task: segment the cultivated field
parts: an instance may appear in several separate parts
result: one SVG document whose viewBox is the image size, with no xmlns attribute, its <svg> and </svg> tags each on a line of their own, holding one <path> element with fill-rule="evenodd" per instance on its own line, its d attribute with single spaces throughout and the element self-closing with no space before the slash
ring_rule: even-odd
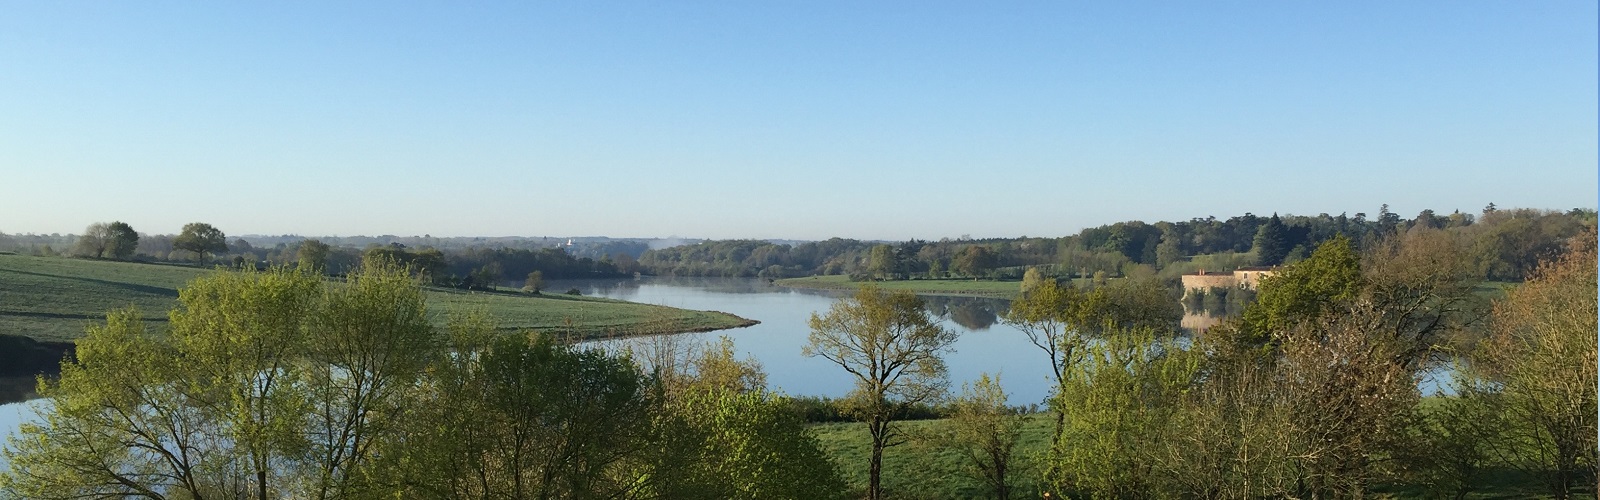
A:
<svg viewBox="0 0 1600 500">
<path fill-rule="evenodd" d="M 12 255 L 0 255 L 0 334 L 20 335 L 43 341 L 62 341 L 80 337 L 89 322 L 103 321 L 107 310 L 138 306 L 148 326 L 164 329 L 168 311 L 177 305 L 178 289 L 194 278 L 211 271 L 183 266 Z M 443 325 L 451 311 L 481 308 L 497 319 L 502 329 L 533 329 L 592 338 L 645 334 L 705 331 L 746 326 L 753 322 L 725 313 L 686 310 L 606 299 L 548 294 L 536 297 L 513 293 L 468 292 L 429 288 L 426 295 L 436 323 Z"/>
</svg>

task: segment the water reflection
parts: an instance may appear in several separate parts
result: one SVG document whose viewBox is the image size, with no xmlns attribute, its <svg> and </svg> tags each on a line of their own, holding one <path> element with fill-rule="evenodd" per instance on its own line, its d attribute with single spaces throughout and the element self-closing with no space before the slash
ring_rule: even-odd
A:
<svg viewBox="0 0 1600 500">
<path fill-rule="evenodd" d="M 39 397 L 36 391 L 36 378 L 32 376 L 9 376 L 0 378 L 0 404 L 9 404 L 34 399 Z"/>
<path fill-rule="evenodd" d="M 969 330 L 976 331 L 987 330 L 999 321 L 1000 316 L 1010 307 L 1010 301 L 1002 299 L 967 297 L 933 296 L 924 296 L 923 299 L 931 313 L 939 317 L 947 319 Z"/>
</svg>

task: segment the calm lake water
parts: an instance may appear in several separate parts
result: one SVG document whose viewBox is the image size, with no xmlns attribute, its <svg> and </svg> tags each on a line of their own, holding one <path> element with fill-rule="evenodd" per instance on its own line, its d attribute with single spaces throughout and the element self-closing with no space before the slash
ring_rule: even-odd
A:
<svg viewBox="0 0 1600 500">
<path fill-rule="evenodd" d="M 689 309 L 722 311 L 762 322 L 752 327 L 694 334 L 687 338 L 708 343 L 724 335 L 733 341 L 737 356 L 757 359 L 767 373 L 769 387 L 792 395 L 843 396 L 852 389 L 855 380 L 841 368 L 825 359 L 804 357 L 801 353 L 809 332 L 807 321 L 812 313 L 823 314 L 843 292 L 776 287 L 761 279 L 691 279 L 647 278 L 642 280 L 561 282 L 548 283 L 549 290 L 576 288 L 588 295 Z M 963 382 L 976 380 L 981 373 L 999 374 L 1012 404 L 1042 403 L 1048 391 L 1049 364 L 1045 354 L 1030 343 L 1022 332 L 998 322 L 998 314 L 1009 308 L 1009 301 L 985 298 L 924 296 L 945 327 L 960 333 L 953 351 L 945 355 L 953 390 L 958 390 Z"/>
</svg>

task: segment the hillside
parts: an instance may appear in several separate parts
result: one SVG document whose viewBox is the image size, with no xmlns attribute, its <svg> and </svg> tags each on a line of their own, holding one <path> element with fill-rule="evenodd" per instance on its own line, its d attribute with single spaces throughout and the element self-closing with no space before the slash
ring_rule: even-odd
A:
<svg viewBox="0 0 1600 500">
<path fill-rule="evenodd" d="M 185 266 L 11 255 L 0 256 L 0 334 L 24 336 L 43 341 L 66 341 L 82 335 L 87 322 L 102 321 L 107 310 L 137 306 L 148 324 L 159 329 L 165 325 L 167 312 L 177 304 L 178 287 L 209 271 Z M 595 338 L 644 334 L 718 330 L 746 326 L 754 322 L 725 313 L 687 310 L 606 299 L 550 294 L 535 297 L 512 293 L 469 292 L 430 288 L 426 294 L 435 322 L 442 325 L 452 311 L 481 307 L 495 317 L 503 329 L 535 329 Z"/>
</svg>

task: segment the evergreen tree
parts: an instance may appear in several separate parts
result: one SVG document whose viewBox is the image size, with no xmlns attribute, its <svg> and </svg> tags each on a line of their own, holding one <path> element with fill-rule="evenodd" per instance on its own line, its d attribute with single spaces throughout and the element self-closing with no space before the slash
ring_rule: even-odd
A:
<svg viewBox="0 0 1600 500">
<path fill-rule="evenodd" d="M 1282 264 L 1290 249 L 1287 227 L 1283 224 L 1278 215 L 1274 214 L 1269 220 L 1258 229 L 1253 244 L 1253 249 L 1257 256 L 1258 265 L 1269 266 Z"/>
</svg>

